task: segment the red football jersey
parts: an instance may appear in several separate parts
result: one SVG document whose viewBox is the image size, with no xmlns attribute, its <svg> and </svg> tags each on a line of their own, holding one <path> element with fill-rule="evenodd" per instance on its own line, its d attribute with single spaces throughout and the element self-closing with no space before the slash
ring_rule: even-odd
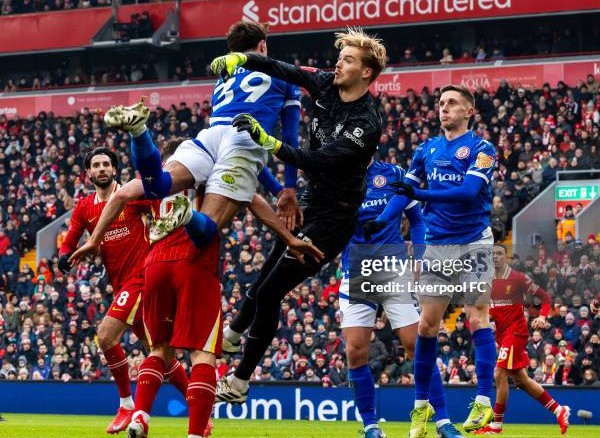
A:
<svg viewBox="0 0 600 438">
<path fill-rule="evenodd" d="M 104 237 L 101 246 L 101 254 L 106 268 L 115 291 L 120 290 L 125 281 L 134 277 L 139 277 L 143 280 L 144 261 L 149 251 L 149 243 L 144 216 L 151 212 L 151 201 L 142 200 L 129 202 L 119 216 L 110 226 Z M 82 235 L 85 230 L 92 233 L 97 224 L 106 203 L 99 200 L 96 194 L 92 194 L 79 201 L 74 210 L 71 219 L 71 223 L 66 237 L 59 251 L 60 255 L 74 252 Z M 121 185 L 115 184 L 115 191 L 119 189 Z"/>
<path fill-rule="evenodd" d="M 194 244 L 185 231 L 184 227 L 180 227 L 164 238 L 151 245 L 150 253 L 146 259 L 146 264 L 165 261 L 172 261 L 196 258 L 200 256 L 199 250 Z M 181 195 L 187 196 L 192 204 L 194 210 L 199 210 L 202 202 L 202 196 L 198 194 L 195 189 L 186 189 L 177 194 L 169 196 L 160 200 L 154 201 L 152 208 L 152 213 L 155 218 L 166 215 L 171 209 L 176 196 Z"/>
<path fill-rule="evenodd" d="M 542 307 L 541 314 L 547 317 L 550 307 L 550 297 L 545 291 L 534 283 L 528 276 L 521 272 L 514 270 L 507 266 L 503 274 L 499 277 L 494 277 L 492 290 L 490 314 L 493 318 L 496 324 L 496 336 L 498 340 L 508 331 L 514 333 L 528 335 L 528 329 L 527 321 L 524 315 L 525 295 L 534 295 L 539 296 L 542 300 Z"/>
</svg>

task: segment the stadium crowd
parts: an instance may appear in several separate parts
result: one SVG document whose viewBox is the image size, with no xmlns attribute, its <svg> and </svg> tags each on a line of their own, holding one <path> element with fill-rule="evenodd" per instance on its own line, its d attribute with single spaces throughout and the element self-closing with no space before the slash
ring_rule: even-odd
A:
<svg viewBox="0 0 600 438">
<path fill-rule="evenodd" d="M 474 44 L 470 42 L 457 42 L 450 44 L 438 34 L 434 35 L 415 44 L 405 46 L 399 45 L 390 47 L 388 65 L 395 65 L 400 67 L 424 64 L 440 65 L 493 62 L 527 56 L 546 56 L 554 54 L 571 54 L 581 52 L 600 51 L 600 31 L 595 27 L 590 35 L 576 26 L 561 24 L 559 28 L 549 24 L 536 26 L 526 35 L 517 35 L 489 32 L 488 28 L 477 33 Z M 21 74 L 13 69 L 0 73 L 0 89 L 7 93 L 11 92 L 91 85 L 97 86 L 170 80 L 177 81 L 193 80 L 210 76 L 209 63 L 212 58 L 204 46 L 182 51 L 176 56 L 166 58 L 166 68 L 155 68 L 162 58 L 151 52 L 137 61 L 117 56 L 103 61 L 96 59 L 72 67 L 66 62 L 60 67 L 39 70 L 37 66 Z M 307 48 L 291 49 L 284 45 L 273 45 L 270 51 L 275 58 L 298 64 L 321 68 L 333 68 L 337 54 L 331 50 L 324 50 L 320 45 L 318 51 Z M 139 14 L 133 14 L 128 23 L 116 23 L 114 29 L 116 39 L 123 41 L 133 38 L 148 37 L 153 32 L 147 11 Z M 32 7 L 49 3 L 26 0 L 4 0 L 4 5 L 17 4 Z M 61 0 L 61 4 L 72 4 Z"/>
<path fill-rule="evenodd" d="M 109 368 L 95 341 L 95 327 L 104 316 L 114 293 L 100 258 L 80 264 L 66 276 L 57 269 L 57 256 L 36 266 L 19 266 L 20 256 L 35 246 L 35 232 L 67 211 L 90 190 L 83 167 L 83 156 L 94 147 L 106 144 L 119 155 L 118 177 L 122 183 L 136 177 L 130 160 L 128 135 L 106 131 L 101 115 L 85 109 L 74 117 L 60 118 L 46 112 L 27 119 L 10 120 L 0 115 L 0 312 L 4 320 L 0 325 L 0 379 L 28 379 L 93 380 L 110 378 Z M 577 84 L 559 84 L 532 91 L 502 83 L 494 93 L 480 90 L 476 93 L 478 111 L 472 128 L 498 146 L 498 165 L 494 186 L 493 229 L 498 240 L 506 236 L 513 216 L 555 179 L 557 170 L 600 168 L 600 96 L 598 83 L 592 74 Z M 592 316 L 588 308 L 591 299 L 600 295 L 600 241 L 592 234 L 585 242 L 567 238 L 555 251 L 542 245 L 534 254 L 513 254 L 512 267 L 526 272 L 553 297 L 552 312 L 544 329 L 532 332 L 527 349 L 531 359 L 528 374 L 543 384 L 600 385 L 600 319 Z M 255 370 L 254 380 L 299 380 L 327 386 L 343 386 L 348 384 L 337 294 L 341 276 L 337 263 L 328 264 L 317 276 L 293 289 L 283 301 L 278 332 L 260 367 Z M 221 232 L 222 309 L 225 320 L 231 320 L 240 308 L 245 292 L 256 278 L 274 242 L 273 234 L 245 211 Z M 376 159 L 407 166 L 418 143 L 439 133 L 435 102 L 440 92 L 424 89 L 419 93 L 409 89 L 406 97 L 378 96 L 388 126 L 380 141 Z M 380 385 L 413 383 L 412 365 L 384 319 L 379 318 L 369 348 L 369 367 Z M 439 335 L 438 365 L 447 383 L 473 384 L 476 380 L 470 331 L 461 315 L 452 331 L 442 329 Z M 147 124 L 159 144 L 171 136 L 193 136 L 207 125 L 211 110 L 208 102 L 156 110 Z M 131 366 L 132 381 L 145 354 L 141 341 L 131 333 L 123 341 Z M 240 358 L 227 356 L 221 359 L 218 368 L 220 376 L 233 372 Z M 303 108 L 300 131 L 303 144 L 312 114 L 308 102 Z M 534 299 L 527 308 L 529 319 L 538 316 L 541 303 Z M 283 179 L 283 165 L 276 161 L 271 163 L 276 177 Z M 59 246 L 68 228 L 68 219 L 56 239 Z M 297 188 L 300 194 L 306 182 L 300 172 Z M 189 358 L 181 351 L 178 358 L 189 368 Z"/>
</svg>

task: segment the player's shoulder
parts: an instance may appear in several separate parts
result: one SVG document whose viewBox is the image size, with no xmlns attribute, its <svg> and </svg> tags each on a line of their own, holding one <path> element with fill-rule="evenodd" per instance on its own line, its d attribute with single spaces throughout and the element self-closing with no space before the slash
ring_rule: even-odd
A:
<svg viewBox="0 0 600 438">
<path fill-rule="evenodd" d="M 96 197 L 96 193 L 94 192 L 87 195 L 79 200 L 76 206 L 76 208 L 83 209 L 87 209 L 94 204 Z"/>
<path fill-rule="evenodd" d="M 472 131 L 470 131 L 470 135 L 469 142 L 472 148 L 473 148 L 478 152 L 495 151 L 495 147 L 492 143 L 476 134 Z"/>
</svg>

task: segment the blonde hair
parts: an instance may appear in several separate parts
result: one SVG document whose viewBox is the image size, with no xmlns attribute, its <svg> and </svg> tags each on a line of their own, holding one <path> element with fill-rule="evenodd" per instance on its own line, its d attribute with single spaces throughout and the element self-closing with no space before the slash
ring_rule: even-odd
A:
<svg viewBox="0 0 600 438">
<path fill-rule="evenodd" d="M 386 50 L 381 39 L 368 35 L 359 27 L 348 27 L 345 32 L 336 33 L 335 47 L 340 50 L 347 46 L 360 48 L 363 53 L 362 62 L 368 67 L 372 69 L 373 73 L 370 82 L 374 81 L 385 67 L 387 56 Z"/>
</svg>

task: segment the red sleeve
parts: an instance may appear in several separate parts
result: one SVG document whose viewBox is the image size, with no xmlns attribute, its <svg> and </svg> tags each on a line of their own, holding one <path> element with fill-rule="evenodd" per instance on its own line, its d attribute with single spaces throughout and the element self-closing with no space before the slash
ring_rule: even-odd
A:
<svg viewBox="0 0 600 438">
<path fill-rule="evenodd" d="M 526 294 L 539 297 L 542 302 L 540 312 L 541 316 L 547 317 L 550 311 L 551 305 L 551 298 L 549 294 L 543 289 L 537 285 L 525 274 L 524 277 L 526 288 Z"/>
<path fill-rule="evenodd" d="M 77 249 L 78 243 L 86 228 L 84 200 L 82 198 L 74 209 L 71 218 L 71 223 L 66 236 L 59 250 L 59 256 L 72 253 Z"/>
</svg>

